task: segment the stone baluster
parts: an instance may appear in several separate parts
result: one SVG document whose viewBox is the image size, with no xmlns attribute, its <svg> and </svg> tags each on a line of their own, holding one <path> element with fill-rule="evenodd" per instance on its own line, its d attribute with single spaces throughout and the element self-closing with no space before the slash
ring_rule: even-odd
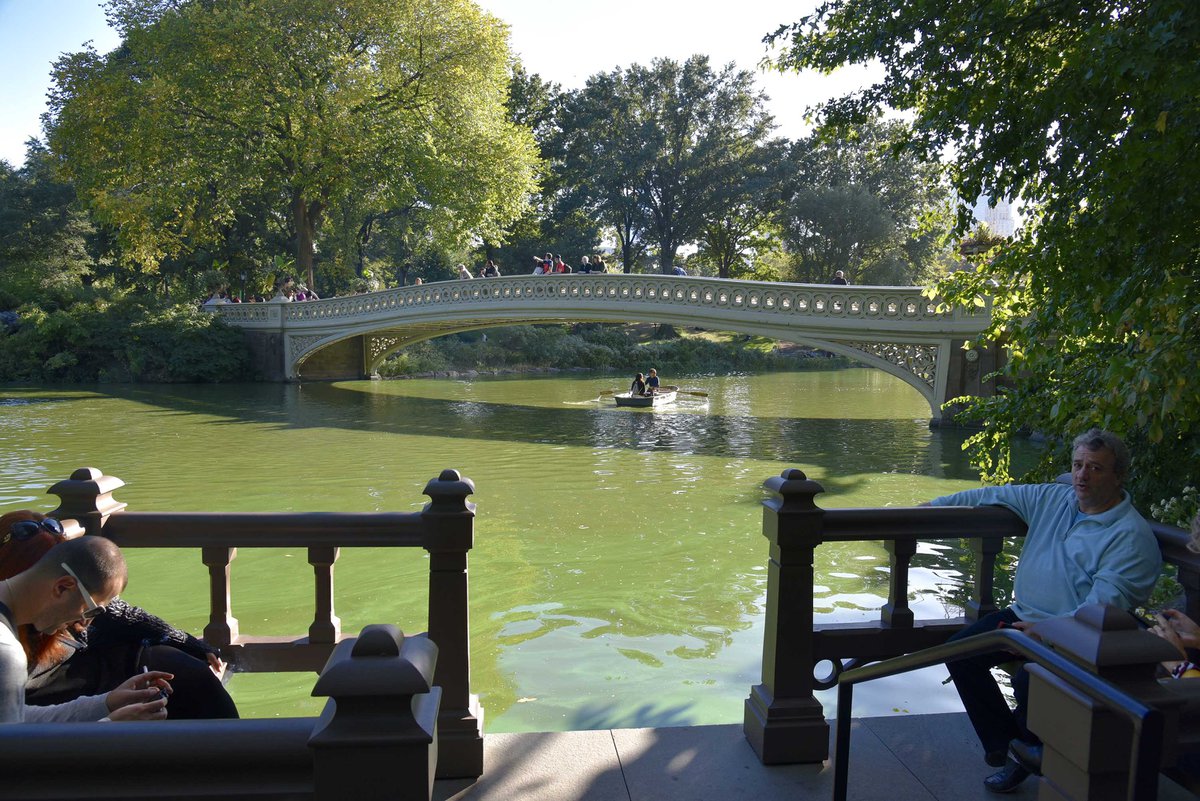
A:
<svg viewBox="0 0 1200 801">
<path fill-rule="evenodd" d="M 432 685 L 439 648 L 425 636 L 407 637 L 394 625 L 371 625 L 364 628 L 358 638 L 337 645 L 313 689 L 313 696 L 331 698 L 308 741 L 313 757 L 314 798 L 318 801 L 339 801 L 350 798 L 360 801 L 430 801 L 439 753 L 435 737 L 441 689 Z"/>
<path fill-rule="evenodd" d="M 824 491 L 819 483 L 809 480 L 801 470 L 790 469 L 764 483 L 779 497 L 764 501 L 763 531 L 770 543 L 761 684 L 753 686 L 744 708 L 744 733 L 764 764 L 819 762 L 828 757 L 829 728 L 820 701 L 814 696 L 813 569 L 815 548 L 821 543 L 824 511 L 814 504 L 815 495 Z"/>
<path fill-rule="evenodd" d="M 883 623 L 894 628 L 913 628 L 914 616 L 908 602 L 909 570 L 911 559 L 916 554 L 916 537 L 907 537 L 899 539 L 890 539 L 885 542 L 885 547 L 889 555 L 890 574 L 889 583 L 889 599 L 881 609 L 881 618 Z"/>
<path fill-rule="evenodd" d="M 221 648 L 229 645 L 236 641 L 239 635 L 237 619 L 232 616 L 231 605 L 230 566 L 237 553 L 237 548 L 217 547 L 202 547 L 202 560 L 209 570 L 210 602 L 210 617 L 203 634 L 204 639 L 214 647 Z"/>
<path fill-rule="evenodd" d="M 47 491 L 61 498 L 59 506 L 50 515 L 61 520 L 76 519 L 88 534 L 98 535 L 103 533 L 103 526 L 111 515 L 126 509 L 126 504 L 112 499 L 112 492 L 125 485 L 121 479 L 105 475 L 98 469 L 86 467 L 75 470 L 67 480 L 57 482 Z"/>
<path fill-rule="evenodd" d="M 340 619 L 335 615 L 334 604 L 334 565 L 340 554 L 340 548 L 331 546 L 308 547 L 308 561 L 314 567 L 315 581 L 315 606 L 314 619 L 309 629 L 309 642 L 314 643 L 335 643 L 340 635 Z"/>
<path fill-rule="evenodd" d="M 438 778 L 475 778 L 483 773 L 483 710 L 476 695 L 470 693 L 468 581 L 468 552 L 473 545 L 473 524 L 476 507 L 466 499 L 474 490 L 474 484 L 454 470 L 446 470 L 426 485 L 424 492 L 432 501 L 423 508 L 422 516 L 426 526 L 425 548 L 430 555 L 429 636 L 438 646 L 440 655 L 435 682 L 444 692 L 439 721 L 439 751 Z"/>
<path fill-rule="evenodd" d="M 994 577 L 997 558 L 1003 549 L 1003 537 L 992 536 L 970 539 L 971 547 L 976 563 L 976 574 L 972 589 L 972 599 L 966 604 L 965 615 L 969 620 L 976 620 L 998 610 L 994 596 Z"/>
</svg>

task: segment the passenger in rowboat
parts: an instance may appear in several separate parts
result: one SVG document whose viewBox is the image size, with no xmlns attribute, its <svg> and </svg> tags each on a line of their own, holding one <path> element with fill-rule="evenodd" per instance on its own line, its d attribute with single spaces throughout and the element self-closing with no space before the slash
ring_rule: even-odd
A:
<svg viewBox="0 0 1200 801">
<path fill-rule="evenodd" d="M 647 394 L 653 394 L 659 390 L 660 382 L 655 368 L 650 368 L 646 382 Z"/>
<path fill-rule="evenodd" d="M 635 376 L 630 388 L 630 396 L 640 396 L 648 394 L 646 390 L 647 386 L 643 374 L 639 372 Z"/>
</svg>

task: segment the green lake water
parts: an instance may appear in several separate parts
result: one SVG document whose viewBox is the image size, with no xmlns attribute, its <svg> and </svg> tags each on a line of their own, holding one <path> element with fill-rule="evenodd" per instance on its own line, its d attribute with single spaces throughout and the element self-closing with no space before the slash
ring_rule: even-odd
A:
<svg viewBox="0 0 1200 801">
<path fill-rule="evenodd" d="M 476 545 L 470 556 L 473 689 L 482 696 L 488 732 L 738 722 L 749 687 L 759 681 L 767 550 L 761 531 L 763 479 L 798 466 L 826 487 L 818 502 L 827 507 L 907 505 L 978 484 L 960 449 L 964 432 L 928 429 L 928 406 L 912 388 L 879 370 L 850 369 L 691 379 L 663 378 L 709 394 L 655 410 L 617 409 L 600 391 L 626 388 L 627 379 L 590 376 L 385 381 L 306 385 L 134 386 L 0 388 L 0 510 L 54 508 L 46 489 L 81 466 L 94 466 L 127 482 L 114 496 L 141 511 L 416 511 L 427 501 L 420 490 L 444 468 L 456 468 L 476 483 Z M 347 632 L 373 622 L 394 622 L 411 633 L 425 629 L 426 560 L 421 550 L 398 553 L 344 549 L 336 570 L 336 609 Z M 312 614 L 312 574 L 303 551 L 241 549 L 233 567 L 233 612 L 245 634 L 305 633 Z M 198 551 L 131 550 L 131 580 L 125 598 L 195 633 L 207 620 L 207 578 Z M 822 546 L 817 555 L 816 611 L 820 622 L 875 619 L 886 592 L 887 556 L 880 542 Z M 912 604 L 918 618 L 956 616 L 962 593 L 960 551 L 923 544 L 911 572 Z M 308 697 L 312 675 L 234 675 L 229 686 L 245 716 L 316 714 L 322 702 Z M 936 669 L 856 693 L 855 714 L 947 711 L 958 703 Z"/>
</svg>

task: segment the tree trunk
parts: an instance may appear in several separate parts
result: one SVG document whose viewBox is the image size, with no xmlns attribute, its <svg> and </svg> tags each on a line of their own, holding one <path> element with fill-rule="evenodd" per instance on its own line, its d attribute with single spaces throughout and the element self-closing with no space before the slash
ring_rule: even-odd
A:
<svg viewBox="0 0 1200 801">
<path fill-rule="evenodd" d="M 660 249 L 659 253 L 660 261 L 660 270 L 662 274 L 667 275 L 672 274 L 674 265 L 674 259 L 678 245 L 669 238 L 662 238 L 660 241 Z"/>
<path fill-rule="evenodd" d="M 313 210 L 298 190 L 293 193 L 292 207 L 294 224 L 296 231 L 296 261 L 297 271 L 307 276 L 306 287 L 314 288 L 314 275 L 313 266 L 314 260 L 315 222 Z"/>
<path fill-rule="evenodd" d="M 621 238 L 622 261 L 623 273 L 628 274 L 632 273 L 633 259 L 633 252 L 632 243 L 626 238 Z"/>
</svg>

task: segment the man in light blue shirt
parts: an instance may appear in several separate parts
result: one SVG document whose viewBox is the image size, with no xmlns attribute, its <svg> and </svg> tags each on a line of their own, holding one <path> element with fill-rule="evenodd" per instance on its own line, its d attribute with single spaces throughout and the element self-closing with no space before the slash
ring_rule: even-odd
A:
<svg viewBox="0 0 1200 801">
<path fill-rule="evenodd" d="M 933 500 L 932 506 L 1000 505 L 1013 510 L 1029 526 L 1016 571 L 1013 602 L 1009 607 L 981 618 L 955 635 L 952 641 L 1007 626 L 1019 629 L 1046 618 L 1070 615 L 1082 605 L 1101 603 L 1131 609 L 1146 602 L 1159 575 L 1162 557 L 1150 526 L 1134 508 L 1123 486 L 1131 462 L 1125 444 L 1112 433 L 1093 428 L 1073 441 L 1072 484 L 1012 485 L 969 490 Z M 947 666 L 985 751 L 987 764 L 1004 769 L 985 780 L 985 787 L 992 792 L 1011 792 L 1029 775 L 1027 770 L 1006 754 L 1011 740 L 1023 741 L 1026 752 L 1040 748 L 1037 739 L 1025 727 L 1026 672 L 1020 671 L 1014 679 L 1017 708 L 1010 710 L 989 669 L 1012 659 L 1012 654 L 1000 652 L 949 662 Z"/>
</svg>

